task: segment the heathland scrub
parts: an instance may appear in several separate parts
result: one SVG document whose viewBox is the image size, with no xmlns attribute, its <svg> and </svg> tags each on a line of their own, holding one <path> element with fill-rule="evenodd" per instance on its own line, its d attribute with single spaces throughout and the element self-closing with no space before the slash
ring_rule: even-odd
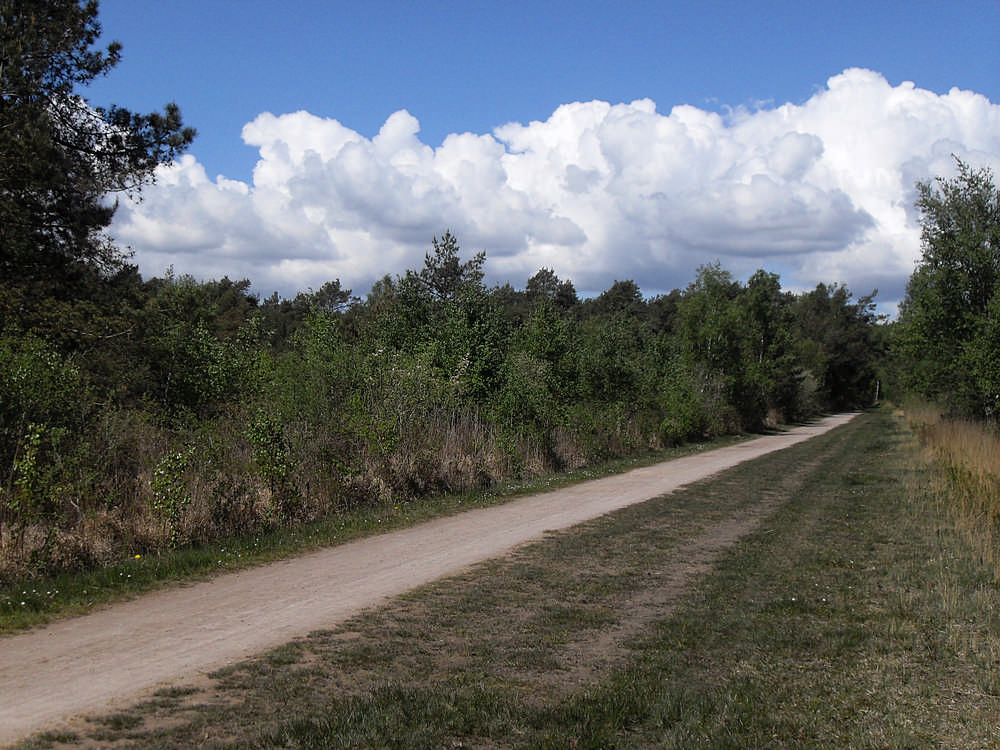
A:
<svg viewBox="0 0 1000 750">
<path fill-rule="evenodd" d="M 139 747 L 238 746 L 271 747 L 627 747 L 756 746 L 817 747 L 989 746 L 998 739 L 995 719 L 1000 703 L 1000 628 L 996 585 L 952 528 L 935 514 L 929 477 L 899 419 L 873 412 L 813 439 L 744 463 L 664 496 L 621 508 L 430 584 L 245 661 L 190 680 L 166 684 L 139 703 L 118 702 L 115 713 L 76 721 L 29 741 L 29 747 L 70 747 L 112 742 Z M 64 683 L 50 692 L 53 701 L 74 689 Z M 195 631 L 206 623 L 195 617 L 187 626 Z"/>
</svg>

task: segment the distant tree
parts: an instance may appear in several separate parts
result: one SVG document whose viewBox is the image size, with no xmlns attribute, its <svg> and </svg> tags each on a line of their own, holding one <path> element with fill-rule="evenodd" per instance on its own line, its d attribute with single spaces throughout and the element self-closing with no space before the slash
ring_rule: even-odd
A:
<svg viewBox="0 0 1000 750">
<path fill-rule="evenodd" d="M 822 405 L 830 410 L 869 406 L 873 400 L 877 376 L 876 365 L 882 358 L 883 337 L 875 330 L 879 319 L 874 300 L 878 290 L 855 300 L 849 288 L 837 284 L 827 285 L 820 282 L 815 289 L 799 296 L 793 306 L 796 324 L 795 332 L 800 365 L 816 380 Z"/>
<path fill-rule="evenodd" d="M 593 299 L 589 300 L 585 306 L 586 311 L 591 314 L 605 315 L 619 313 L 642 318 L 644 315 L 646 306 L 640 289 L 634 280 L 616 280 L 611 287 Z"/>
<path fill-rule="evenodd" d="M 441 238 L 432 238 L 432 250 L 425 255 L 423 268 L 407 270 L 403 276 L 395 279 L 386 276 L 374 286 L 365 303 L 359 306 L 358 315 L 376 330 L 367 340 L 378 349 L 387 348 L 418 356 L 439 376 L 460 384 L 463 394 L 481 396 L 495 385 L 504 356 L 508 325 L 499 295 L 490 293 L 483 283 L 486 252 L 479 252 L 467 261 L 461 261 L 458 240 L 449 230 Z"/>
<path fill-rule="evenodd" d="M 779 275 L 759 270 L 749 278 L 739 299 L 743 345 L 743 364 L 748 380 L 748 399 L 758 407 L 762 406 L 786 419 L 796 418 L 802 409 L 798 401 L 798 385 L 802 370 L 796 364 L 793 343 L 793 329 L 792 296 L 781 291 Z"/>
<path fill-rule="evenodd" d="M 276 292 L 261 304 L 262 332 L 268 337 L 272 350 L 284 350 L 289 346 L 293 335 L 310 315 L 317 313 L 324 315 L 345 316 L 360 300 L 351 296 L 351 290 L 342 288 L 340 280 L 337 279 L 325 282 L 316 292 L 310 288 L 307 292 L 299 292 L 293 299 L 281 299 Z M 360 313 L 354 310 L 350 326 L 355 327 Z"/>
<path fill-rule="evenodd" d="M 145 286 L 149 298 L 138 320 L 140 347 L 135 358 L 135 368 L 142 371 L 142 380 L 138 380 L 139 373 L 133 373 L 134 387 L 172 412 L 185 411 L 203 413 L 238 395 L 251 386 L 252 376 L 247 365 L 261 337 L 256 298 L 248 293 L 250 282 L 246 279 L 235 282 L 226 277 L 219 281 L 199 282 L 189 275 L 175 276 L 169 271 L 164 278 L 149 279 Z"/>
<path fill-rule="evenodd" d="M 650 325 L 655 332 L 667 334 L 673 333 L 677 322 L 678 309 L 682 295 L 681 289 L 674 289 L 669 294 L 653 297 L 647 303 Z"/>
<path fill-rule="evenodd" d="M 151 278 L 144 284 L 149 298 L 146 304 L 147 314 L 155 311 L 156 316 L 174 321 L 204 326 L 219 340 L 233 339 L 258 307 L 258 300 L 249 290 L 252 282 L 248 279 L 233 281 L 226 276 L 219 280 L 199 282 L 189 275 L 175 276 L 171 267 L 163 278 Z"/>
<path fill-rule="evenodd" d="M 515 329 L 521 328 L 529 316 L 532 307 L 527 292 L 515 289 L 508 281 L 489 290 L 490 296 L 501 311 L 508 325 Z"/>
<path fill-rule="evenodd" d="M 125 259 L 104 233 L 117 207 L 107 196 L 138 189 L 152 178 L 155 167 L 178 156 L 192 141 L 196 131 L 183 125 L 178 107 L 169 103 L 162 113 L 140 114 L 115 106 L 106 109 L 92 106 L 77 90 L 106 74 L 119 63 L 121 47 L 115 42 L 102 51 L 94 48 L 100 34 L 97 0 L 0 0 L 0 283 L 7 285 L 42 283 L 42 293 L 70 284 L 79 264 L 102 272 L 118 270 Z"/>
<path fill-rule="evenodd" d="M 356 298 L 352 297 L 351 290 L 342 288 L 340 278 L 324 283 L 318 290 L 307 295 L 312 306 L 319 311 L 326 313 L 336 313 L 343 312 Z"/>
<path fill-rule="evenodd" d="M 554 298 L 560 284 L 558 277 L 552 269 L 542 268 L 527 280 L 525 290 L 529 296 L 533 298 L 544 297 L 550 299 Z"/>
<path fill-rule="evenodd" d="M 449 302 L 457 300 L 462 293 L 471 289 L 481 290 L 484 276 L 482 268 L 485 262 L 485 252 L 480 252 L 464 263 L 459 258 L 460 249 L 457 238 L 449 231 L 445 231 L 440 240 L 436 237 L 432 238 L 432 251 L 426 254 L 424 266 L 419 272 L 407 271 L 406 280 L 427 300 L 433 302 Z"/>
<path fill-rule="evenodd" d="M 743 288 L 717 261 L 699 268 L 697 277 L 685 290 L 678 309 L 677 340 L 685 370 L 719 390 L 719 397 L 713 404 L 713 421 L 730 429 L 756 428 L 763 423 L 765 414 L 764 405 L 750 381 L 744 357 L 743 311 L 738 303 Z"/>
<path fill-rule="evenodd" d="M 525 291 L 529 299 L 536 303 L 542 298 L 550 299 L 558 308 L 567 309 L 580 303 L 574 286 L 570 280 L 561 280 L 552 269 L 542 268 L 528 280 Z"/>
<path fill-rule="evenodd" d="M 392 285 L 395 322 L 394 344 L 402 348 L 411 349 L 421 341 L 438 338 L 446 320 L 453 317 L 458 307 L 468 304 L 473 299 L 481 299 L 488 294 L 483 282 L 484 274 L 485 252 L 478 253 L 468 261 L 461 262 L 459 242 L 449 230 L 440 238 L 432 237 L 432 251 L 425 254 L 424 265 L 420 270 L 410 269 Z"/>
<path fill-rule="evenodd" d="M 898 352 L 903 359 L 902 372 L 904 383 L 919 393 L 938 400 L 957 413 L 980 417 L 1000 415 L 1000 382 L 996 364 L 1000 356 L 1000 194 L 987 167 L 975 170 L 957 158 L 957 177 L 918 183 L 917 208 L 922 212 L 922 258 L 909 281 L 906 297 L 900 308 Z"/>
<path fill-rule="evenodd" d="M 740 333 L 738 325 L 739 312 L 734 303 L 741 291 L 740 284 L 718 263 L 699 267 L 696 279 L 687 287 L 680 303 L 678 321 L 678 333 L 681 345 L 691 359 L 709 370 L 731 376 L 738 371 L 740 360 Z"/>
</svg>

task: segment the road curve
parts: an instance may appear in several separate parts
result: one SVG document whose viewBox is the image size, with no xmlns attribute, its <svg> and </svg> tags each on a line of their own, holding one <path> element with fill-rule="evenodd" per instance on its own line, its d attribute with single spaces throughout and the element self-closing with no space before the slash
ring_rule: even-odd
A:
<svg viewBox="0 0 1000 750">
<path fill-rule="evenodd" d="M 563 529 L 635 503 L 654 498 L 758 456 L 804 441 L 849 421 L 855 414 L 842 414 L 781 433 L 524 498 L 497 506 L 474 510 L 245 571 L 221 575 L 207 582 L 163 590 L 87 615 L 58 622 L 36 630 L 0 639 L 0 746 L 79 714 L 106 710 L 118 702 L 130 702 L 153 687 L 212 671 L 315 630 L 325 629 L 381 601 L 484 560 L 499 556 L 547 531 Z"/>
</svg>

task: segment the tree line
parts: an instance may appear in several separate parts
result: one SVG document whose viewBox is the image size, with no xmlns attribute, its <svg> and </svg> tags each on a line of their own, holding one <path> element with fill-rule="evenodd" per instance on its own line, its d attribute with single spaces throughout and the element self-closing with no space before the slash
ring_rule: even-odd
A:
<svg viewBox="0 0 1000 750">
<path fill-rule="evenodd" d="M 312 519 L 355 504 L 402 500 L 428 492 L 469 489 L 693 440 L 806 418 L 820 411 L 867 405 L 874 397 L 880 340 L 871 298 L 854 299 L 844 287 L 821 285 L 804 295 L 784 292 L 777 276 L 761 270 L 743 284 L 718 265 L 703 267 L 688 288 L 646 299 L 633 281 L 619 281 L 593 299 L 579 300 L 572 283 L 543 268 L 521 288 L 484 285 L 482 252 L 464 261 L 454 234 L 433 238 L 422 267 L 384 278 L 361 300 L 334 281 L 290 299 L 254 297 L 249 280 L 198 281 L 183 275 L 144 280 L 133 270 L 90 280 L 102 292 L 64 300 L 62 319 L 75 322 L 48 328 L 44 301 L 37 315 L 5 316 L 0 337 L 0 475 L 7 549 L 55 567 L 100 563 L 82 528 L 120 549 L 147 551 Z"/>
<path fill-rule="evenodd" d="M 869 406 L 889 384 L 899 384 L 981 417 L 995 418 L 997 406 L 997 208 L 990 174 L 960 165 L 958 181 L 921 186 L 925 258 L 911 282 L 898 324 L 884 325 L 875 311 L 874 294 L 858 297 L 837 283 L 798 294 L 783 290 L 778 276 L 763 269 L 741 282 L 718 263 L 702 267 L 687 287 L 646 298 L 634 280 L 619 280 L 594 298 L 581 299 L 571 281 L 544 267 L 518 287 L 484 283 L 485 252 L 465 256 L 451 231 L 432 238 L 422 266 L 382 277 L 362 299 L 335 280 L 288 298 L 255 296 L 250 279 L 199 280 L 171 273 L 145 280 L 106 236 L 116 192 L 141 190 L 157 165 L 175 159 L 195 138 L 174 104 L 150 115 L 92 107 L 77 90 L 118 63 L 120 47 L 94 50 L 100 31 L 96 1 L 0 0 L 0 459 L 0 577 L 106 564 L 126 553 L 147 552 L 316 519 L 359 504 L 394 502 L 436 491 L 462 491 L 732 432 L 760 430 L 827 411 Z"/>
</svg>

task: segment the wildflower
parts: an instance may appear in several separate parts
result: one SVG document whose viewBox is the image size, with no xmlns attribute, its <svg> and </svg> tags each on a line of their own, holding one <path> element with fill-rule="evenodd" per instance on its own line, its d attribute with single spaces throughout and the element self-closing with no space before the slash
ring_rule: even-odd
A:
<svg viewBox="0 0 1000 750">
<path fill-rule="evenodd" d="M 141 559 L 141 554 L 136 554 L 134 557 L 134 559 L 138 560 Z"/>
</svg>

